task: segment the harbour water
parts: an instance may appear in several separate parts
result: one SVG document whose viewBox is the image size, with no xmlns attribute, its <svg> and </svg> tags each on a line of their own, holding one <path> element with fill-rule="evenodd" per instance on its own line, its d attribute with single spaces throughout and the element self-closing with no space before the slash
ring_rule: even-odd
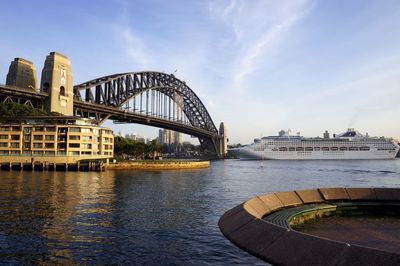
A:
<svg viewBox="0 0 400 266">
<path fill-rule="evenodd" d="M 270 192 L 323 187 L 400 187 L 400 159 L 377 161 L 262 161 L 249 161 L 229 160 L 212 162 L 209 169 L 191 170 L 151 171 L 65 172 L 28 172 L 0 171 L 0 264 L 43 264 L 50 263 L 71 264 L 120 264 L 124 263 L 145 265 L 162 264 L 195 265 L 251 265 L 264 263 L 235 247 L 220 233 L 217 222 L 224 212 L 253 196 Z"/>
</svg>

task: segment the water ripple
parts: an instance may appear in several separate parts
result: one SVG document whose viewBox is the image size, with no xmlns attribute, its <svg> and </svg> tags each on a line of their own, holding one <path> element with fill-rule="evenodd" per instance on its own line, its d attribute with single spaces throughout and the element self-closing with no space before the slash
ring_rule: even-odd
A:
<svg viewBox="0 0 400 266">
<path fill-rule="evenodd" d="M 0 264 L 18 265 L 23 264 L 122 264 L 235 265 L 265 265 L 262 261 L 242 251 L 222 236 L 217 225 L 220 216 L 226 211 L 255 195 L 278 191 L 322 187 L 352 186 L 379 187 L 399 187 L 400 160 L 378 161 L 266 161 L 261 168 L 259 162 L 230 160 L 214 162 L 209 169 L 198 171 L 163 171 L 152 172 L 130 171 L 91 173 L 67 172 L 0 172 Z"/>
</svg>

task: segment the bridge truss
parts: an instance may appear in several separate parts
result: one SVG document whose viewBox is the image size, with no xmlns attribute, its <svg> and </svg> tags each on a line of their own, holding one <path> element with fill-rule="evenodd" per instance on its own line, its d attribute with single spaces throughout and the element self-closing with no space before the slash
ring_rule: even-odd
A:
<svg viewBox="0 0 400 266">
<path fill-rule="evenodd" d="M 187 86 L 185 82 L 178 79 L 171 75 L 159 72 L 131 72 L 112 75 L 99 78 L 74 86 L 74 111 L 76 115 L 96 120 L 100 124 L 109 119 L 113 120 L 118 123 L 135 123 L 164 128 L 180 132 L 198 137 L 201 145 L 205 152 L 221 157 L 219 146 L 221 139 L 217 129 L 204 105 L 196 94 Z"/>
</svg>

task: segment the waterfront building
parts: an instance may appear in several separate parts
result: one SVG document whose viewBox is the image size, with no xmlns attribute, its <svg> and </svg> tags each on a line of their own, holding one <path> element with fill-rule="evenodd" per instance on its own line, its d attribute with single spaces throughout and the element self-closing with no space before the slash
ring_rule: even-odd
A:
<svg viewBox="0 0 400 266">
<path fill-rule="evenodd" d="M 108 163 L 108 159 L 113 157 L 114 143 L 114 138 L 112 130 L 108 128 L 103 128 L 93 124 L 90 120 L 73 117 L 27 117 L 26 119 L 18 117 L 18 121 L 6 121 L 0 124 L 0 164 L 17 164 L 21 165 L 28 164 L 75 164 L 83 160 L 103 160 Z"/>
<path fill-rule="evenodd" d="M 97 163 L 101 161 L 108 163 L 108 159 L 113 157 L 114 143 L 114 137 L 111 129 L 101 127 L 92 120 L 74 117 L 73 108 L 73 77 L 71 63 L 67 57 L 56 52 L 51 52 L 46 58 L 42 72 L 40 92 L 48 95 L 44 103 L 44 107 L 49 116 L 34 117 L 30 116 L 22 117 L 1 117 L 0 128 L 0 165 L 16 165 L 23 166 L 28 163 L 33 169 L 36 164 L 51 165 L 64 164 L 67 169 L 69 164 L 78 164 L 82 161 Z M 11 64 L 7 78 L 7 85 L 28 89 L 36 89 L 36 69 L 32 62 L 17 57 Z"/>
</svg>

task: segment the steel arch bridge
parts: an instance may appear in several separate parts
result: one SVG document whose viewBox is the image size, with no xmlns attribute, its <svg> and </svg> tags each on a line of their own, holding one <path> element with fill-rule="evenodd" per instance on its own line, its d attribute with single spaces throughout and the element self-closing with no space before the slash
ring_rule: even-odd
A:
<svg viewBox="0 0 400 266">
<path fill-rule="evenodd" d="M 201 145 L 205 152 L 210 156 L 223 157 L 220 150 L 222 137 L 219 133 L 212 119 L 204 105 L 197 95 L 187 86 L 185 82 L 178 79 L 172 74 L 150 71 L 148 72 L 133 72 L 117 74 L 102 77 L 74 86 L 74 113 L 79 116 L 94 119 L 100 124 L 109 119 L 113 120 L 118 123 L 136 123 L 173 130 L 198 137 Z"/>
</svg>

